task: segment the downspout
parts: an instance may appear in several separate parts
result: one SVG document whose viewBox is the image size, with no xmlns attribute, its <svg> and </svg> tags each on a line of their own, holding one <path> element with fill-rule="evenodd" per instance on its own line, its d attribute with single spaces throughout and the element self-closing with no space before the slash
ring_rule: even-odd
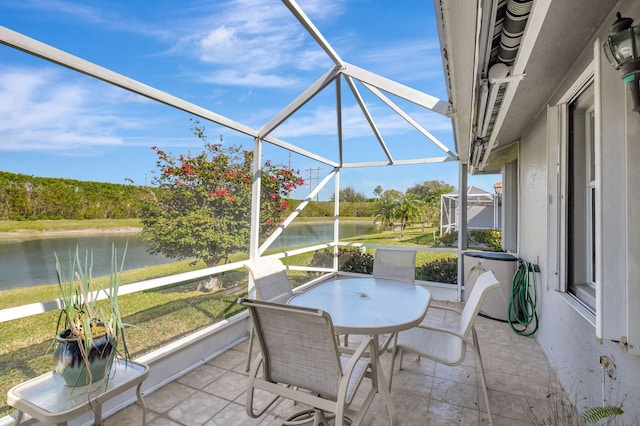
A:
<svg viewBox="0 0 640 426">
<path fill-rule="evenodd" d="M 467 176 L 468 172 L 466 164 L 459 162 L 459 186 L 458 207 L 457 212 L 458 216 L 457 220 L 459 225 L 458 228 L 458 274 L 457 297 L 458 302 L 462 301 L 462 286 L 465 285 L 464 280 L 464 258 L 463 253 L 467 248 L 467 206 Z"/>
</svg>

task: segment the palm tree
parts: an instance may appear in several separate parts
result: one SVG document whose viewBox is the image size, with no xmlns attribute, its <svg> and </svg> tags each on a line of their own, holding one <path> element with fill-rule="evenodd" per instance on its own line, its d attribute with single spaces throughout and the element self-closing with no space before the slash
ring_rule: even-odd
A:
<svg viewBox="0 0 640 426">
<path fill-rule="evenodd" d="M 375 205 L 374 208 L 374 220 L 380 222 L 393 228 L 393 221 L 395 218 L 395 210 L 397 206 L 397 202 L 389 198 L 382 197 Z"/>
<path fill-rule="evenodd" d="M 376 197 L 376 201 L 378 200 L 383 192 L 383 189 L 381 185 L 377 185 L 373 191 L 373 192 Z"/>
<path fill-rule="evenodd" d="M 415 195 L 410 193 L 406 193 L 402 198 L 399 203 L 395 208 L 395 216 L 400 219 L 401 223 L 401 238 L 405 237 L 404 236 L 404 230 L 407 225 L 412 219 L 416 218 L 420 218 L 421 212 L 421 208 L 424 203 L 422 200 L 417 199 Z"/>
</svg>

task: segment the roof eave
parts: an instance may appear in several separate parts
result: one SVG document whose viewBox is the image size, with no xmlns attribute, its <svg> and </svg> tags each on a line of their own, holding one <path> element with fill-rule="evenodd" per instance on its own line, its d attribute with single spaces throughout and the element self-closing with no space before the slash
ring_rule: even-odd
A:
<svg viewBox="0 0 640 426">
<path fill-rule="evenodd" d="M 470 156 L 470 139 L 472 130 L 474 97 L 478 64 L 477 58 L 477 46 L 478 14 L 479 0 L 450 1 L 434 0 L 435 10 L 448 95 L 453 108 L 452 123 L 453 127 L 455 147 L 461 162 L 468 164 Z"/>
</svg>

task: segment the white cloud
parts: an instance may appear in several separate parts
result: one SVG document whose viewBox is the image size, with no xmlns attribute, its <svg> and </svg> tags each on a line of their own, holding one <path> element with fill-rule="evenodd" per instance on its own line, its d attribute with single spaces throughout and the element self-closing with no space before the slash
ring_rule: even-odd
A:
<svg viewBox="0 0 640 426">
<path fill-rule="evenodd" d="M 282 124 L 274 133 L 283 138 L 304 137 L 310 135 L 336 135 L 336 110 L 332 107 L 319 107 L 312 110 L 303 110 L 299 111 Z M 368 105 L 368 109 L 378 129 L 385 135 L 401 135 L 414 131 L 406 121 L 393 111 L 385 106 L 373 105 Z M 342 108 L 343 131 L 345 139 L 372 135 L 372 131 L 359 106 L 355 105 Z M 434 113 L 426 111 L 410 115 L 429 132 L 449 131 L 451 127 L 449 119 Z"/>
<path fill-rule="evenodd" d="M 123 91 L 109 87 L 105 90 L 99 83 L 91 84 L 66 81 L 61 72 L 52 68 L 5 68 L 0 70 L 3 76 L 0 82 L 0 98 L 4 100 L 0 104 L 0 150 L 10 150 L 69 151 L 86 149 L 92 146 L 115 145 L 123 144 L 122 138 L 117 135 L 119 129 L 141 127 L 142 123 L 127 117 L 117 111 L 123 99 L 130 99 Z"/>
<path fill-rule="evenodd" d="M 100 17 L 101 13 L 97 9 L 80 2 L 57 0 L 23 0 L 18 2 L 10 0 L 6 2 L 2 2 L 2 6 L 17 9 L 30 10 L 34 13 L 61 14 L 74 17 L 87 22 L 97 22 L 102 21 Z"/>
<path fill-rule="evenodd" d="M 188 34 L 183 34 L 170 52 L 196 57 L 202 63 L 216 68 L 204 80 L 211 83 L 213 74 L 216 83 L 220 84 L 256 87 L 297 87 L 302 84 L 299 77 L 294 77 L 295 71 L 306 71 L 314 69 L 324 72 L 331 64 L 330 60 L 285 7 L 281 3 L 262 0 L 236 0 L 217 4 L 212 13 L 187 27 L 193 31 Z M 311 9 L 310 15 L 317 19 L 323 19 L 340 12 L 342 7 L 339 2 L 323 2 L 322 7 L 313 2 L 305 2 L 305 7 Z"/>
<path fill-rule="evenodd" d="M 277 74 L 253 72 L 245 72 L 231 68 L 227 68 L 222 70 L 213 72 L 207 75 L 200 75 L 201 81 L 220 85 L 236 85 L 246 87 L 277 88 L 287 87 L 293 85 L 298 85 L 298 79 L 295 75 L 288 78 Z"/>
</svg>

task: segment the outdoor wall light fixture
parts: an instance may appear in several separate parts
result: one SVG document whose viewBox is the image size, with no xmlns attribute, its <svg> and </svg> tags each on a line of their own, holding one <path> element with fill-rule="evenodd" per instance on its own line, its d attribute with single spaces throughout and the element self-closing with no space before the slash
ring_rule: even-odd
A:
<svg viewBox="0 0 640 426">
<path fill-rule="evenodd" d="M 617 70 L 621 69 L 623 73 L 622 78 L 628 85 L 633 104 L 633 111 L 640 113 L 640 26 L 632 26 L 633 19 L 624 17 L 624 19 L 618 11 L 616 20 L 611 26 L 609 32 L 609 36 L 603 44 L 604 53 L 611 65 Z"/>
</svg>

